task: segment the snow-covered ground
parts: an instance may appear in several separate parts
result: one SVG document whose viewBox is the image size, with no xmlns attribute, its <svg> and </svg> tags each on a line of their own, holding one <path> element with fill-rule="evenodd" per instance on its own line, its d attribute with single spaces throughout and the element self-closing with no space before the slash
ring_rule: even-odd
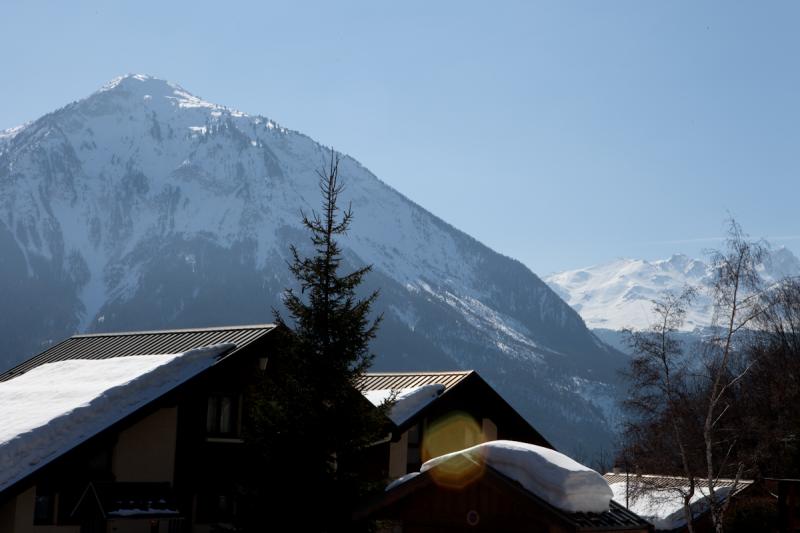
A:
<svg viewBox="0 0 800 533">
<path fill-rule="evenodd" d="M 220 344 L 174 354 L 143 355 L 105 359 L 75 359 L 44 364 L 8 381 L 0 382 L 0 404 L 3 412 L 0 427 L 0 491 L 34 470 L 177 386 L 214 364 L 218 356 L 234 348 L 233 344 Z"/>
</svg>

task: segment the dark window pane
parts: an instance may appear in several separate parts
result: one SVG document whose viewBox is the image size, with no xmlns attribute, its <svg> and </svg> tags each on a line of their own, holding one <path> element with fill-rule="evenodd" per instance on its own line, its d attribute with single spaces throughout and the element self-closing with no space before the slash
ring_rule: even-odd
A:
<svg viewBox="0 0 800 533">
<path fill-rule="evenodd" d="M 217 433 L 219 429 L 218 397 L 212 396 L 208 398 L 207 410 L 206 431 L 209 433 Z"/>
<path fill-rule="evenodd" d="M 422 427 L 419 423 L 409 428 L 407 435 L 407 472 L 413 472 L 419 470 L 422 462 L 421 446 L 422 438 Z"/>
<path fill-rule="evenodd" d="M 198 523 L 205 523 L 230 522 L 234 517 L 236 513 L 236 507 L 233 495 L 228 492 L 222 493 L 212 490 L 198 494 L 197 501 L 196 515 Z"/>
<path fill-rule="evenodd" d="M 408 431 L 408 445 L 419 445 L 420 441 L 420 436 L 419 425 L 415 425 L 410 427 Z"/>
<path fill-rule="evenodd" d="M 231 434 L 233 431 L 233 405 L 232 399 L 228 396 L 221 397 L 219 413 L 219 434 Z"/>
<path fill-rule="evenodd" d="M 215 395 L 208 398 L 206 418 L 206 433 L 210 436 L 221 436 L 229 437 L 238 435 L 239 415 L 239 404 L 238 397 L 230 395 Z"/>
<path fill-rule="evenodd" d="M 54 505 L 55 501 L 54 494 L 48 491 L 42 491 L 39 486 L 37 487 L 35 499 L 34 514 L 34 525 L 49 525 L 53 524 L 54 514 Z"/>
<path fill-rule="evenodd" d="M 409 472 L 417 471 L 421 463 L 421 456 L 419 448 L 413 448 L 409 447 L 407 455 L 407 464 Z"/>
</svg>

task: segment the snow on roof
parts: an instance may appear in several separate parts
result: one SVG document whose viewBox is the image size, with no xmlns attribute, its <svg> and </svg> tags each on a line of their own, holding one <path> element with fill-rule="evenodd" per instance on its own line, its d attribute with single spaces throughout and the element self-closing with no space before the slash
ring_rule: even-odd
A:
<svg viewBox="0 0 800 533">
<path fill-rule="evenodd" d="M 683 494 L 688 493 L 690 487 L 684 486 L 649 488 L 638 488 L 636 482 L 629 483 L 623 482 L 610 483 L 610 486 L 614 494 L 613 499 L 622 505 L 627 505 L 628 509 L 650 522 L 659 530 L 670 530 L 680 528 L 687 524 L 683 507 Z M 709 494 L 707 487 L 696 486 L 694 494 L 690 501 L 690 506 L 693 518 L 708 510 L 708 501 L 705 496 Z M 718 499 L 722 500 L 728 496 L 732 487 L 726 486 L 716 488 L 715 492 Z"/>
<path fill-rule="evenodd" d="M 119 517 L 146 516 L 155 515 L 178 515 L 180 511 L 171 509 L 145 508 L 147 509 L 137 508 L 131 509 L 119 509 L 108 512 L 108 517 Z"/>
<path fill-rule="evenodd" d="M 613 493 L 610 487 L 599 473 L 552 449 L 515 441 L 498 440 L 488 442 L 432 459 L 422 465 L 420 472 L 424 472 L 441 464 L 456 456 L 465 456 L 473 460 L 483 462 L 508 477 L 518 482 L 526 489 L 557 508 L 570 512 L 603 512 L 609 509 Z"/>
<path fill-rule="evenodd" d="M 394 404 L 391 408 L 389 414 L 390 419 L 398 426 L 405 422 L 444 392 L 445 386 L 441 384 L 429 384 L 415 387 L 398 389 L 380 389 L 363 391 L 364 396 L 375 406 L 380 406 L 394 397 Z"/>
<path fill-rule="evenodd" d="M 405 474 L 396 479 L 392 481 L 386 486 L 384 490 L 388 492 L 398 486 L 420 475 L 420 472 L 412 472 Z"/>
<path fill-rule="evenodd" d="M 94 435 L 214 364 L 217 356 L 234 348 L 233 344 L 225 343 L 172 354 L 142 355 L 102 359 L 74 359 L 43 364 L 13 379 L 0 383 L 0 422 L 0 491 Z"/>
</svg>

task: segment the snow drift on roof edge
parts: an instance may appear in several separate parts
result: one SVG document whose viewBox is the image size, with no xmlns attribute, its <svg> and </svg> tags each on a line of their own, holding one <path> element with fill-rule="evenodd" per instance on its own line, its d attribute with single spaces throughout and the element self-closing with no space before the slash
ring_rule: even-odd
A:
<svg viewBox="0 0 800 533">
<path fill-rule="evenodd" d="M 380 389 L 364 391 L 362 393 L 372 404 L 378 407 L 390 400 L 395 401 L 389 412 L 389 417 L 398 427 L 417 413 L 443 393 L 446 387 L 441 384 L 428 384 L 415 387 L 395 389 Z"/>
<path fill-rule="evenodd" d="M 607 482 L 600 474 L 557 451 L 527 443 L 503 440 L 488 442 L 432 459 L 422 465 L 420 473 L 432 469 L 457 456 L 465 456 L 473 460 L 485 463 L 510 478 L 518 482 L 526 489 L 557 508 L 570 512 L 604 512 L 608 510 L 613 493 Z"/>
<path fill-rule="evenodd" d="M 214 364 L 218 356 L 236 346 L 230 343 L 224 343 L 175 354 L 142 355 L 98 360 L 75 359 L 44 364 L 20 376 L 0 384 L 0 403 L 3 407 L 0 428 L 0 492 L 27 475 Z"/>
</svg>

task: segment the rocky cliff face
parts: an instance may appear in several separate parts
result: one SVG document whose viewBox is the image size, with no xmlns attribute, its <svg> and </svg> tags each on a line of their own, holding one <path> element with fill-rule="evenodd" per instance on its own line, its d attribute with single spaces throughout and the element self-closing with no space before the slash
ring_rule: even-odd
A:
<svg viewBox="0 0 800 533">
<path fill-rule="evenodd" d="M 309 236 L 299 227 L 300 210 L 309 211 L 319 204 L 316 172 L 328 158 L 328 150 L 304 135 L 285 129 L 265 117 L 251 116 L 199 99 L 175 85 L 142 75 L 120 77 L 96 93 L 26 125 L 0 133 L 0 356 L 7 366 L 74 332 L 201 326 L 272 321 L 272 308 L 280 309 L 280 290 L 291 282 L 286 266 L 289 244 L 306 245 Z M 381 289 L 377 307 L 386 317 L 376 344 L 376 368 L 385 370 L 476 368 L 538 428 L 564 450 L 588 453 L 611 444 L 615 371 L 623 357 L 588 332 L 580 316 L 524 265 L 494 252 L 389 188 L 354 159 L 344 156 L 340 168 L 346 184 L 344 202 L 351 202 L 355 217 L 351 232 L 342 242 L 349 266 L 375 265 L 364 290 Z"/>
</svg>

